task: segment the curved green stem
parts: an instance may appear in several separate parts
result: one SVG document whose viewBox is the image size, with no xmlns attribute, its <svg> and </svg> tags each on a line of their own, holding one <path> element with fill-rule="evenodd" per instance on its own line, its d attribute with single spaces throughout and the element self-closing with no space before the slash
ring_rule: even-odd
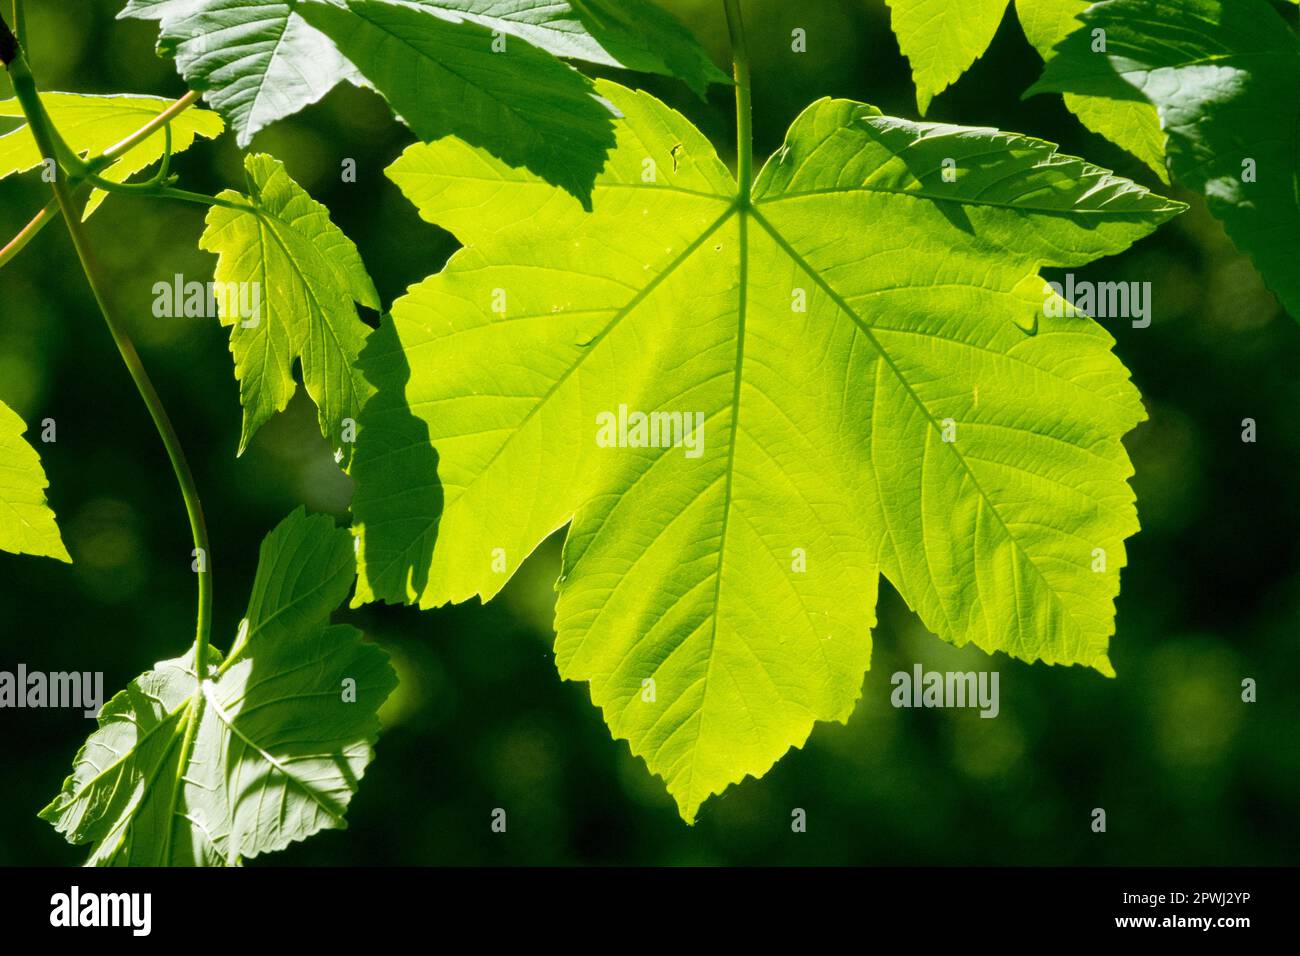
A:
<svg viewBox="0 0 1300 956">
<path fill-rule="evenodd" d="M 739 0 L 724 0 L 727 24 L 732 52 L 733 70 L 736 92 L 737 144 L 737 176 L 740 188 L 740 203 L 747 206 L 751 198 L 753 179 L 753 157 L 751 79 L 750 65 L 746 33 Z"/>
<path fill-rule="evenodd" d="M 173 136 L 170 123 L 163 126 L 165 139 L 164 153 L 162 158 L 159 173 L 151 181 L 160 185 L 167 180 L 170 173 L 170 168 L 173 155 Z"/>
<path fill-rule="evenodd" d="M 86 162 L 87 170 L 94 173 L 110 165 L 113 160 L 127 152 L 156 132 L 161 126 L 167 133 L 167 146 L 164 154 L 162 172 L 149 181 L 153 185 L 164 183 L 168 174 L 171 151 L 171 120 L 197 102 L 200 95 L 192 90 L 123 140 Z M 5 265 L 19 254 L 26 245 L 51 221 L 58 216 L 58 200 L 51 199 L 47 205 L 28 225 L 0 250 L 0 268 Z"/>
<path fill-rule="evenodd" d="M 216 206 L 258 214 L 260 210 L 246 203 L 241 203 L 171 187 L 164 186 L 153 190 L 149 195 L 160 198 L 167 198 L 210 206 Z"/>
<path fill-rule="evenodd" d="M 90 161 L 89 165 L 97 171 L 101 162 L 105 165 L 110 161 L 120 156 L 150 136 L 160 128 L 169 128 L 169 124 L 174 118 L 197 102 L 200 94 L 194 91 L 190 91 L 154 117 L 125 139 L 106 150 L 102 155 Z"/>
<path fill-rule="evenodd" d="M 25 47 L 26 45 L 26 25 L 23 7 L 23 0 L 13 0 L 12 5 L 12 9 L 14 25 L 13 31 L 17 38 L 19 45 Z"/>
<path fill-rule="evenodd" d="M 194 478 L 174 427 L 126 329 L 109 304 L 103 274 L 77 214 L 71 189 L 61 176 L 56 176 L 52 186 L 54 196 L 93 294 L 123 360 L 155 424 L 174 470 L 188 516 L 195 548 L 199 552 L 198 603 L 195 645 L 196 666 L 203 675 L 207 657 L 211 625 L 212 595 L 211 573 L 207 565 L 210 549 L 206 524 Z M 7 65 L 17 91 L 20 80 L 27 88 L 27 96 L 19 96 L 29 127 L 43 156 L 52 156 L 57 135 L 36 98 L 35 85 L 20 48 Z"/>
<path fill-rule="evenodd" d="M 51 221 L 57 217 L 59 208 L 56 200 L 52 198 L 48 204 L 7 244 L 0 251 L 0 268 L 16 257 L 29 242 Z"/>
</svg>

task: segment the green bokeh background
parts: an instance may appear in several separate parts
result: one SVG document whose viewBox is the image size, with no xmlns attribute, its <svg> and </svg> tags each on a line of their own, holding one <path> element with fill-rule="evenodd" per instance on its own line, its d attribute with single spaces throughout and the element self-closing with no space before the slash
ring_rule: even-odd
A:
<svg viewBox="0 0 1300 956">
<path fill-rule="evenodd" d="M 1108 321 L 1151 415 L 1129 438 L 1143 530 L 1131 544 L 1112 652 L 1117 679 L 957 650 L 927 633 L 886 584 L 862 699 L 847 726 L 825 723 L 767 774 L 706 803 L 696 827 L 684 826 L 660 781 L 608 733 L 584 686 L 558 680 L 550 642 L 559 538 L 540 548 L 496 601 L 429 612 L 386 607 L 341 612 L 390 651 L 402 684 L 383 712 L 387 727 L 343 832 L 328 832 L 255 864 L 1047 864 L 1294 864 L 1300 862 L 1300 546 L 1300 332 L 1195 196 L 1173 189 L 1192 209 L 1125 254 L 1075 272 L 1081 278 L 1152 282 L 1155 321 L 1147 330 Z M 194 590 L 187 525 L 164 453 L 91 299 L 62 227 L 55 223 L 0 275 L 0 395 L 37 431 L 43 417 L 57 420 L 58 443 L 39 446 L 73 565 L 0 554 L 0 669 L 103 670 L 109 695 L 155 661 L 183 653 L 192 633 Z M 196 250 L 202 208 L 114 197 L 89 225 L 128 323 L 191 456 L 212 529 L 216 644 L 227 648 L 243 613 L 260 538 L 298 503 L 346 521 L 351 487 L 334 465 L 302 394 L 236 459 L 240 409 L 225 333 L 214 320 L 153 318 L 151 286 L 158 280 L 210 278 L 215 259 Z M 252 148 L 279 156 L 358 244 L 386 304 L 444 263 L 455 241 L 421 221 L 381 172 L 412 139 L 372 93 L 342 87 L 316 106 L 259 134 Z M 803 105 L 823 94 L 861 99 L 902 117 L 916 117 L 911 80 L 879 0 L 746 0 L 754 63 L 757 152 L 766 157 Z M 113 19 L 121 0 L 27 0 L 33 67 L 46 90 L 183 94 L 171 63 L 154 55 L 154 24 Z M 1009 12 L 988 54 L 933 104 L 928 118 L 1028 132 L 1164 192 L 1146 168 L 1079 124 L 1054 95 L 1019 100 L 1042 66 Z M 34 815 L 57 790 L 91 724 L 77 712 L 0 710 L 0 864 L 75 864 L 85 857 Z M 928 669 L 1001 671 L 1001 716 L 984 721 L 973 711 L 893 710 L 889 675 L 919 662 Z M 672 80 L 630 77 L 689 115 L 731 160 L 735 150 L 731 100 L 719 87 L 705 104 Z M 230 135 L 177 159 L 185 187 L 211 192 L 241 181 L 240 155 Z M 0 183 L 0 241 L 15 233 L 45 201 L 44 186 L 31 176 Z M 668 1 L 723 64 L 728 55 L 720 1 Z M 358 183 L 339 181 L 344 158 L 358 161 Z M 508 833 L 490 832 L 495 807 L 508 810 Z M 1258 681 L 1258 703 L 1241 702 L 1241 680 Z M 1092 808 L 1107 810 L 1108 832 L 1091 832 Z M 794 28 L 807 30 L 808 53 L 790 52 Z M 792 809 L 807 810 L 807 833 L 791 833 Z M 1245 417 L 1258 421 L 1258 443 L 1241 442 Z"/>
</svg>

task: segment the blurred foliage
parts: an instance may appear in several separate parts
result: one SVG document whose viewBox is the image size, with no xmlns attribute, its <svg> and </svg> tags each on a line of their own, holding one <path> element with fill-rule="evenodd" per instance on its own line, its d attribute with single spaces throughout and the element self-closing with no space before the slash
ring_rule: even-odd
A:
<svg viewBox="0 0 1300 956">
<path fill-rule="evenodd" d="M 327 833 L 266 860 L 265 864 L 1143 863 L 1295 864 L 1300 861 L 1300 690 L 1300 495 L 1300 324 L 1286 316 L 1196 197 L 1173 191 L 1193 209 L 1126 254 L 1078 271 L 1080 278 L 1152 282 L 1155 321 L 1145 330 L 1108 322 L 1152 416 L 1129 437 L 1144 530 L 1131 544 L 1111 657 L 1120 676 L 1024 664 L 952 647 L 927 634 L 886 584 L 862 701 L 847 726 L 819 724 L 806 747 L 706 805 L 695 828 L 684 827 L 662 785 L 608 733 L 584 686 L 558 680 L 549 643 L 559 537 L 540 549 L 496 602 L 427 612 L 382 606 L 340 613 L 391 652 L 403 683 L 383 712 L 388 728 L 350 815 L 351 831 Z M 58 443 L 39 446 L 74 566 L 0 554 L 0 669 L 103 670 L 109 694 L 155 661 L 182 653 L 192 633 L 194 590 L 187 525 L 164 453 L 88 293 L 65 234 L 56 222 L 0 275 L 0 396 L 29 421 L 57 420 Z M 212 527 L 217 645 L 228 648 L 243 610 L 261 537 L 299 502 L 345 521 L 351 485 L 335 468 L 302 395 L 236 460 L 240 412 L 225 333 L 213 320 L 153 318 L 151 286 L 177 274 L 207 280 L 215 260 L 195 250 L 203 210 L 115 196 L 89 224 L 135 338 L 188 448 Z M 258 135 L 252 148 L 277 155 L 358 244 L 386 303 L 444 263 L 455 243 L 420 220 L 381 172 L 411 139 L 373 93 L 342 87 L 317 106 Z M 853 97 L 912 118 L 915 95 L 880 0 L 750 0 L 758 152 L 771 152 L 803 105 L 822 95 Z M 170 62 L 154 55 L 154 25 L 112 20 L 122 0 L 27 0 L 32 65 L 46 90 L 183 94 Z M 1082 127 L 1053 95 L 1019 100 L 1042 66 L 1010 15 L 987 55 L 931 108 L 931 119 L 1032 133 L 1164 192 L 1141 164 Z M 85 857 L 34 815 L 57 790 L 90 726 L 78 711 L 0 711 L 0 864 L 77 863 Z M 928 669 L 1000 670 L 1001 716 L 983 721 L 974 710 L 893 710 L 889 675 L 918 661 Z M 632 78 L 697 121 L 727 159 L 734 155 L 732 103 L 722 87 L 703 103 L 673 80 Z M 211 192 L 241 181 L 241 159 L 230 136 L 178 157 L 184 186 Z M 0 237 L 12 236 L 46 200 L 39 179 L 0 184 Z M 721 4 L 710 0 L 668 1 L 724 64 L 728 60 Z M 1107 809 L 1109 832 L 1090 832 L 1092 808 Z M 1259 681 L 1259 703 L 1240 701 L 1244 677 Z M 794 807 L 807 809 L 808 833 L 790 832 Z M 1241 420 L 1257 419 L 1258 443 L 1241 442 Z M 489 815 L 507 809 L 508 833 L 492 834 Z M 790 52 L 794 28 L 807 30 L 808 53 Z M 341 183 L 343 159 L 357 160 L 358 183 Z"/>
</svg>

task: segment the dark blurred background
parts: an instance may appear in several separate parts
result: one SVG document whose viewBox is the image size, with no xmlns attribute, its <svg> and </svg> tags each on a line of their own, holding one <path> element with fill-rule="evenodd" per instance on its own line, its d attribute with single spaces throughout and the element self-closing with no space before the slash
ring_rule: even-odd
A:
<svg viewBox="0 0 1300 956">
<path fill-rule="evenodd" d="M 559 538 L 541 548 L 494 603 L 428 612 L 388 607 L 341 612 L 391 653 L 402 684 L 381 713 L 387 726 L 343 832 L 327 832 L 255 864 L 976 864 L 1294 864 L 1300 861 L 1300 494 L 1300 332 L 1196 196 L 1164 188 L 1134 159 L 1083 128 L 1054 95 L 1019 100 L 1042 68 L 1010 10 L 989 52 L 931 108 L 929 119 L 1027 132 L 1192 204 L 1191 210 L 1125 254 L 1075 272 L 1082 278 L 1152 282 L 1155 320 L 1146 330 L 1108 322 L 1151 415 L 1129 438 L 1143 530 L 1131 543 L 1111 653 L 1118 679 L 957 650 L 925 632 L 886 584 L 862 699 L 848 725 L 819 724 L 805 749 L 789 753 L 767 774 L 706 803 L 696 827 L 683 825 L 661 782 L 609 734 L 584 685 L 559 681 L 550 644 Z M 0 276 L 0 398 L 24 416 L 33 438 L 43 417 L 57 419 L 58 443 L 39 446 L 73 565 L 0 553 L 0 669 L 103 670 L 107 697 L 158 660 L 183 654 L 192 636 L 194 589 L 186 518 L 162 447 L 91 299 L 61 224 L 53 223 Z M 211 525 L 216 592 L 215 643 L 227 648 L 244 611 L 260 538 L 298 503 L 346 522 L 351 485 L 335 468 L 302 393 L 235 459 L 241 411 L 225 333 L 214 320 L 153 318 L 151 285 L 176 274 L 207 281 L 216 260 L 196 250 L 203 209 L 115 196 L 89 223 L 129 326 L 189 451 Z M 320 104 L 259 134 L 251 148 L 275 154 L 357 243 L 386 303 L 443 264 L 455 242 L 420 219 L 381 172 L 412 139 L 374 94 L 342 87 Z M 857 98 L 898 116 L 916 117 L 913 88 L 880 0 L 749 0 L 758 153 L 770 153 L 802 106 L 823 95 Z M 113 20 L 122 0 L 27 0 L 33 66 L 45 90 L 181 95 L 186 87 L 154 50 L 155 24 Z M 71 710 L 0 710 L 0 864 L 75 864 L 86 856 L 35 816 L 59 787 L 92 723 Z M 1001 671 L 1002 714 L 986 721 L 973 710 L 893 710 L 889 675 L 918 661 L 928 669 Z M 694 119 L 729 161 L 734 155 L 733 106 L 725 88 L 702 103 L 673 80 L 631 77 Z M 195 146 L 176 161 L 184 187 L 211 192 L 241 182 L 240 155 L 231 136 Z M 18 232 L 49 195 L 33 175 L 0 183 L 0 241 Z M 729 56 L 718 0 L 669 0 L 722 65 Z M 490 832 L 494 807 L 508 809 L 508 834 Z M 357 159 L 358 183 L 340 183 L 342 159 Z M 1107 809 L 1108 833 L 1090 831 L 1092 808 Z M 1241 442 L 1242 418 L 1258 421 L 1258 443 Z M 790 832 L 794 807 L 807 809 L 807 833 Z M 1244 677 L 1258 681 L 1258 703 L 1241 702 Z M 794 28 L 807 30 L 808 53 L 790 52 Z"/>
</svg>

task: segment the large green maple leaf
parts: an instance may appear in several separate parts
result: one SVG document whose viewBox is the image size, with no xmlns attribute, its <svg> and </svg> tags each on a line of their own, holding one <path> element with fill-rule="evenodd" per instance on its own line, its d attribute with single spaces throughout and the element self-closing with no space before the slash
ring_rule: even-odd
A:
<svg viewBox="0 0 1300 956">
<path fill-rule="evenodd" d="M 1088 318 L 1052 318 L 1039 268 L 1080 265 L 1121 250 L 1183 207 L 1034 139 L 993 130 L 910 123 L 856 102 L 822 99 L 801 115 L 747 197 L 697 129 L 652 97 L 603 82 L 599 89 L 619 109 L 618 146 L 597 182 L 590 216 L 567 194 L 456 139 L 409 148 L 389 173 L 424 216 L 465 243 L 445 268 L 401 297 L 361 357 L 376 392 L 363 411 L 353 468 L 360 561 L 357 599 L 439 605 L 493 595 L 544 537 L 570 523 L 558 589 L 556 654 L 562 676 L 587 682 L 611 729 L 664 778 L 688 822 L 705 799 L 803 744 L 815 721 L 848 718 L 869 662 L 878 577 L 884 573 L 935 634 L 1029 661 L 1083 664 L 1111 674 L 1107 650 L 1127 538 L 1138 529 L 1122 437 L 1144 414 L 1109 334 Z M 658 448 L 635 423 L 640 413 L 657 414 Z"/>
<path fill-rule="evenodd" d="M 21 417 L 0 401 L 0 550 L 16 553 L 50 557 L 70 563 L 71 559 L 63 543 L 53 512 L 46 499 L 45 493 L 48 483 L 37 452 L 23 437 L 26 427 Z"/>
<path fill-rule="evenodd" d="M 1040 81 L 1030 91 L 1081 94 L 1118 103 L 1138 102 L 1157 111 L 1168 141 L 1169 166 L 1176 180 L 1204 194 L 1210 211 L 1223 222 L 1228 235 L 1251 259 L 1286 309 L 1300 320 L 1300 271 L 1296 267 L 1300 236 L 1300 38 L 1265 0 L 1113 0 L 1095 5 L 1081 15 L 1082 25 L 1059 44 Z M 1097 30 L 1106 36 L 1106 51 L 1097 52 L 1091 40 Z M 1151 24 L 1168 25 L 1156 31 Z"/>
<path fill-rule="evenodd" d="M 90 865 L 238 865 L 243 859 L 280 849 L 326 828 L 346 828 L 344 813 L 370 760 L 379 728 L 376 711 L 397 683 L 384 652 L 364 642 L 354 627 L 328 625 L 328 617 L 350 590 L 355 569 L 350 536 L 324 516 L 307 517 L 299 508 L 264 540 L 248 611 L 229 657 L 212 650 L 201 673 L 193 654 L 156 664 L 108 702 L 57 797 L 40 813 L 73 843 L 92 843 Z"/>
</svg>

